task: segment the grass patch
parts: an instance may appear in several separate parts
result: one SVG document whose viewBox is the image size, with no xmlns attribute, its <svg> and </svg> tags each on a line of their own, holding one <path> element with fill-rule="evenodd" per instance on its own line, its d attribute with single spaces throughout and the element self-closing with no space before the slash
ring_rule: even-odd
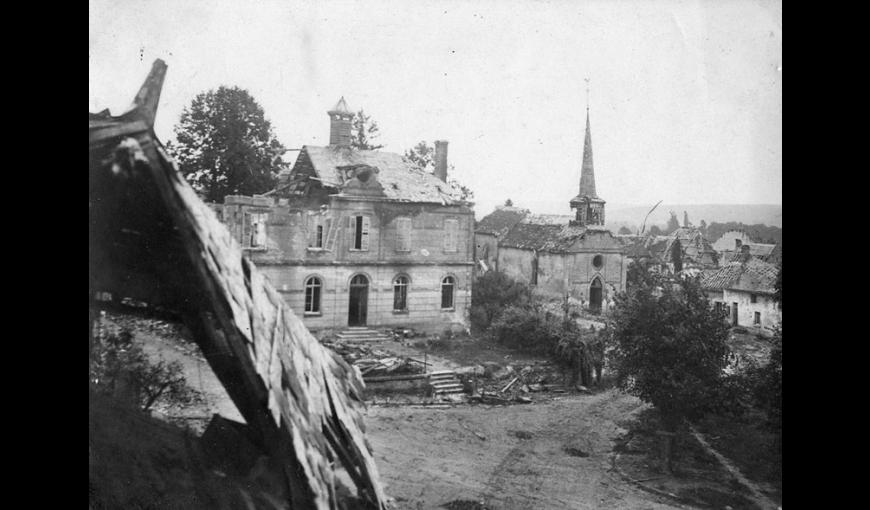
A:
<svg viewBox="0 0 870 510">
<path fill-rule="evenodd" d="M 745 476 L 755 482 L 772 487 L 768 494 L 778 502 L 782 502 L 782 466 L 781 449 L 776 446 L 777 436 L 762 425 L 764 417 L 759 414 L 750 414 L 741 419 L 719 416 L 710 416 L 696 424 L 697 429 L 704 434 L 710 445 L 735 464 Z"/>
</svg>

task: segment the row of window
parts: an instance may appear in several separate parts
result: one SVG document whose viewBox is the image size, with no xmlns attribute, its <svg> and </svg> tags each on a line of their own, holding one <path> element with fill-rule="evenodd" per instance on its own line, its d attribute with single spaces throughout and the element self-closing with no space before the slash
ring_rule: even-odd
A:
<svg viewBox="0 0 870 510">
<path fill-rule="evenodd" d="M 361 215 L 348 216 L 347 227 L 351 233 L 350 250 L 355 251 L 367 251 L 369 246 L 370 216 Z M 332 229 L 332 220 L 328 218 L 316 218 L 314 227 L 312 231 L 311 247 L 333 250 L 338 228 Z M 396 242 L 395 249 L 399 252 L 410 252 L 412 240 L 412 219 L 407 217 L 401 217 L 396 220 Z M 459 224 L 458 219 L 444 219 L 443 251 L 448 252 L 458 252 L 458 238 Z"/>
<path fill-rule="evenodd" d="M 311 276 L 305 280 L 305 301 L 304 312 L 309 313 L 321 313 L 322 280 L 316 276 Z M 397 312 L 404 312 L 408 310 L 408 292 L 410 285 L 410 279 L 404 275 L 398 275 L 393 281 L 393 310 Z M 450 309 L 454 308 L 455 279 L 451 276 L 445 276 L 441 281 L 441 309 Z M 365 287 L 367 293 L 368 281 L 364 275 L 358 275 L 351 281 L 351 286 L 360 287 Z"/>
<path fill-rule="evenodd" d="M 726 317 L 730 317 L 732 321 L 736 326 L 736 317 L 732 317 L 732 307 L 725 303 L 718 301 L 714 302 L 714 308 L 717 312 L 724 313 Z M 757 326 L 761 324 L 761 312 L 755 311 L 753 314 L 753 325 Z M 733 303 L 734 310 L 737 306 L 737 303 Z M 755 303 L 755 295 L 753 295 L 753 303 Z"/>
</svg>

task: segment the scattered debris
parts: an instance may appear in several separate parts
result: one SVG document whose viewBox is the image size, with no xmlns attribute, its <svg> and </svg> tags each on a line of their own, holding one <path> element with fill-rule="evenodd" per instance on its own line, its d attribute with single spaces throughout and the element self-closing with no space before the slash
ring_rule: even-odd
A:
<svg viewBox="0 0 870 510">
<path fill-rule="evenodd" d="M 530 439 L 533 437 L 532 434 L 526 431 L 520 431 L 522 430 L 518 431 L 511 431 L 510 434 L 520 439 Z"/>
<path fill-rule="evenodd" d="M 442 505 L 442 508 L 445 508 L 449 510 L 490 510 L 490 508 L 483 502 L 474 501 L 470 500 L 454 500 Z"/>
<path fill-rule="evenodd" d="M 590 454 L 579 448 L 573 447 L 566 447 L 564 450 L 566 453 L 572 456 L 585 458 L 590 456 Z"/>
<path fill-rule="evenodd" d="M 501 390 L 502 393 L 508 390 L 519 378 L 519 376 L 515 377 L 503 388 Z"/>
</svg>

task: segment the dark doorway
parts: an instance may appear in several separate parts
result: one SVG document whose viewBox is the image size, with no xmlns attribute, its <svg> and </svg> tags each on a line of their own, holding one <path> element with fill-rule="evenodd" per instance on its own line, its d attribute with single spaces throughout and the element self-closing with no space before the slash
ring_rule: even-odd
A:
<svg viewBox="0 0 870 510">
<path fill-rule="evenodd" d="M 592 282 L 590 286 L 589 301 L 589 306 L 591 310 L 596 311 L 601 311 L 603 289 L 602 288 L 602 284 L 599 278 L 597 276 Z"/>
<path fill-rule="evenodd" d="M 365 326 L 367 318 L 367 303 L 369 283 L 367 278 L 363 275 L 356 275 L 350 282 L 348 324 L 350 326 Z"/>
<path fill-rule="evenodd" d="M 738 303 L 734 302 L 732 302 L 731 313 L 731 318 L 732 326 L 738 326 Z"/>
</svg>

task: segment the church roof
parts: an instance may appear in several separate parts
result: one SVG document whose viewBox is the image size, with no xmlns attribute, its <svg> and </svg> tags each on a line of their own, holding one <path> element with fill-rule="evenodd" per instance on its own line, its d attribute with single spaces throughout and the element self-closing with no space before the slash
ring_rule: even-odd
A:
<svg viewBox="0 0 870 510">
<path fill-rule="evenodd" d="M 342 190 L 347 180 L 340 168 L 364 165 L 377 168 L 377 181 L 381 184 L 385 198 L 398 201 L 411 202 L 437 203 L 447 205 L 464 203 L 461 198 L 461 191 L 458 187 L 444 181 L 406 161 L 401 154 L 379 151 L 358 150 L 348 146 L 315 146 L 305 145 L 297 159 L 296 166 L 300 167 L 299 171 L 310 162 L 310 166 L 316 176 L 324 185 Z"/>
<path fill-rule="evenodd" d="M 528 210 L 514 207 L 500 206 L 494 211 L 483 218 L 477 223 L 475 230 L 477 233 L 488 234 L 493 234 L 497 236 L 502 236 L 508 232 L 511 228 L 522 220 L 529 212 Z"/>
</svg>

